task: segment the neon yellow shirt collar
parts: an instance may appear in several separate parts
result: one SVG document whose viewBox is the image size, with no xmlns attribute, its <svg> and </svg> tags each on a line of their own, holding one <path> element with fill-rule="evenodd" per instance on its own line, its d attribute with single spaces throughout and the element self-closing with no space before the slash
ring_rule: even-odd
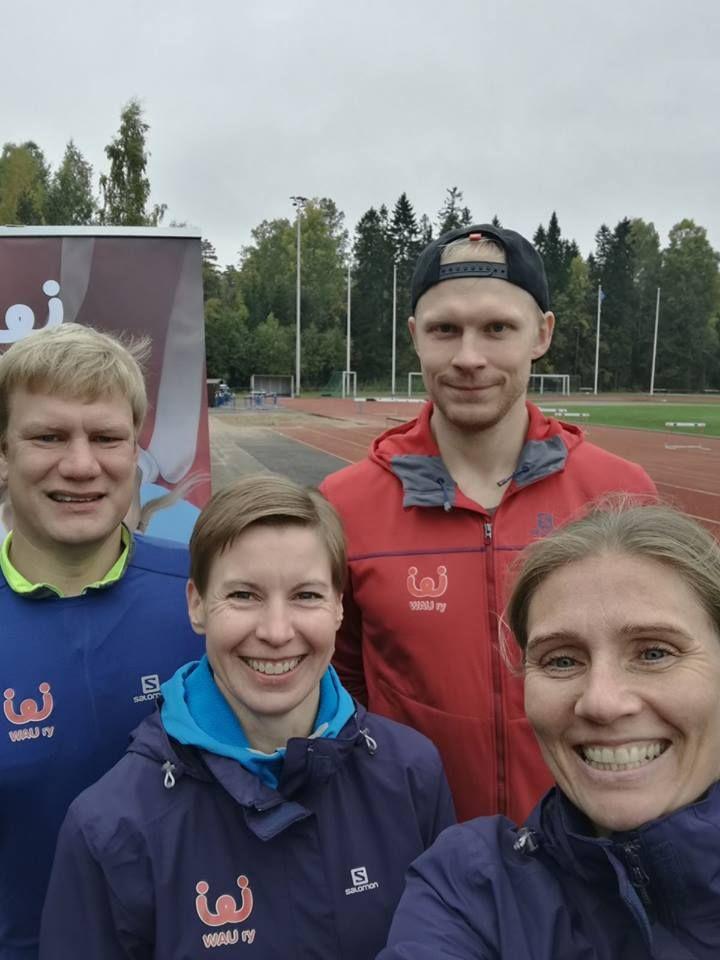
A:
<svg viewBox="0 0 720 960">
<path fill-rule="evenodd" d="M 15 568 L 10 559 L 9 554 L 13 531 L 9 531 L 0 548 L 0 568 L 9 586 L 14 592 L 25 596 L 42 597 L 52 594 L 58 597 L 65 596 L 57 587 L 48 583 L 32 583 Z M 132 535 L 124 524 L 120 527 L 123 548 L 118 558 L 103 578 L 85 586 L 81 592 L 83 594 L 91 589 L 103 589 L 118 581 L 124 573 L 129 561 L 132 542 Z"/>
</svg>

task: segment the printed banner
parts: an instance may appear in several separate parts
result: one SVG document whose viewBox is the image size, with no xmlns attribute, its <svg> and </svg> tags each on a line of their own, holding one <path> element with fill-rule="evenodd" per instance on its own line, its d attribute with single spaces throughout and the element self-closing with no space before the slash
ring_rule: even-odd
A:
<svg viewBox="0 0 720 960">
<path fill-rule="evenodd" d="M 206 395 L 202 278 L 200 238 L 186 231 L 141 230 L 136 233 L 130 228 L 66 228 L 0 228 L 0 350 L 40 329 L 72 321 L 102 330 L 152 338 L 152 352 L 146 371 L 150 411 L 141 434 L 137 499 L 127 519 L 130 525 L 152 535 L 187 541 L 199 509 L 210 496 L 210 459 Z"/>
</svg>

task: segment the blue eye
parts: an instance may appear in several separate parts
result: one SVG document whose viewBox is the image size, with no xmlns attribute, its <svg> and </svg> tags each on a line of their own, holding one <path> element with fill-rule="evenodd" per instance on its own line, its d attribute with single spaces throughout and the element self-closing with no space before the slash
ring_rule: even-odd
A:
<svg viewBox="0 0 720 960">
<path fill-rule="evenodd" d="M 672 656 L 672 652 L 666 648 L 658 646 L 653 646 L 645 648 L 641 651 L 640 656 L 645 662 L 656 663 L 663 662 Z"/>
</svg>

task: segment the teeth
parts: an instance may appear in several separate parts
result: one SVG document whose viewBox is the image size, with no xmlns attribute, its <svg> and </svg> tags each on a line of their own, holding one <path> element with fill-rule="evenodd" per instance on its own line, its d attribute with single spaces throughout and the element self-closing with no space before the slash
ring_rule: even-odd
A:
<svg viewBox="0 0 720 960">
<path fill-rule="evenodd" d="M 280 661 L 257 660 L 255 659 L 243 658 L 244 662 L 248 664 L 254 671 L 268 675 L 281 675 L 289 672 L 295 669 L 301 661 L 302 657 L 294 657 L 296 658 Z"/>
<path fill-rule="evenodd" d="M 56 494 L 52 494 L 51 497 L 55 500 L 61 502 L 83 503 L 92 502 L 99 498 L 99 495 L 94 495 L 83 497 L 66 495 Z"/>
<path fill-rule="evenodd" d="M 668 744 L 661 742 L 641 743 L 615 748 L 585 745 L 580 748 L 584 760 L 593 768 L 616 771 L 636 768 L 650 762 L 662 754 L 667 748 Z"/>
</svg>

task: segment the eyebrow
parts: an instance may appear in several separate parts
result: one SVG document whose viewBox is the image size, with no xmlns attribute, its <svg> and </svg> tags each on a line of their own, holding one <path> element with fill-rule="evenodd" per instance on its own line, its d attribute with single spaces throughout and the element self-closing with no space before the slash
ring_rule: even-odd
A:
<svg viewBox="0 0 720 960">
<path fill-rule="evenodd" d="M 692 639 L 690 635 L 678 625 L 670 622 L 662 621 L 654 622 L 627 623 L 621 626 L 618 632 L 621 639 L 632 639 L 637 636 L 652 634 L 663 636 L 671 635 L 688 639 Z M 582 635 L 575 631 L 569 630 L 557 630 L 537 635 L 527 642 L 527 651 L 539 646 L 552 642 L 565 643 L 575 643 L 582 640 Z"/>
<path fill-rule="evenodd" d="M 27 433 L 59 433 L 68 431 L 68 425 L 48 420 L 38 420 L 25 422 L 20 428 L 20 432 Z M 93 433 L 104 432 L 120 432 L 129 433 L 128 424 L 118 421 L 106 421 L 98 425 L 90 425 L 89 432 Z"/>
<path fill-rule="evenodd" d="M 263 588 L 261 584 L 248 580 L 240 578 L 229 578 L 221 583 L 222 589 L 235 589 L 262 590 Z M 330 581 L 320 580 L 309 580 L 307 581 L 301 581 L 293 585 L 290 589 L 295 590 L 304 588 L 317 587 L 325 588 L 330 585 Z"/>
</svg>

